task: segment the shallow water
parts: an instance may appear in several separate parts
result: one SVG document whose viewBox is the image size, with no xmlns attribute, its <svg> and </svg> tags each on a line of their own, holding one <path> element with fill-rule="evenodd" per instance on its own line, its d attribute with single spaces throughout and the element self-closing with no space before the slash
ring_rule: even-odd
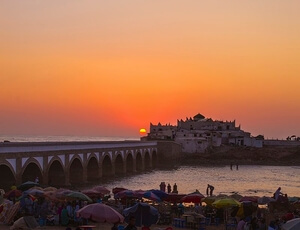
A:
<svg viewBox="0 0 300 230">
<path fill-rule="evenodd" d="M 179 193 L 189 193 L 193 192 L 197 189 L 205 196 L 207 184 L 211 184 L 215 187 L 214 194 L 231 194 L 233 191 L 243 195 L 254 195 L 261 196 L 266 195 L 271 196 L 279 186 L 282 188 L 282 192 L 288 194 L 288 196 L 300 196 L 300 167 L 296 166 L 264 166 L 240 165 L 238 171 L 234 166 L 232 171 L 229 166 L 223 167 L 183 166 L 173 170 L 155 170 L 141 174 L 124 177 L 115 178 L 102 183 L 109 189 L 116 187 L 124 187 L 130 189 L 159 189 L 159 184 L 163 181 L 172 185 L 177 182 Z"/>
</svg>

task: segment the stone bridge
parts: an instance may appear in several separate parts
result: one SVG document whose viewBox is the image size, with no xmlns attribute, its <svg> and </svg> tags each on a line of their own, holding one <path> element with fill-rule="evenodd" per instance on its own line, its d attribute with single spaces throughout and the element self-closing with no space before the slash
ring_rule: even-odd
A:
<svg viewBox="0 0 300 230">
<path fill-rule="evenodd" d="M 118 142 L 66 142 L 20 143 L 0 143 L 0 188 L 7 188 L 13 185 L 28 181 L 34 181 L 38 175 L 40 184 L 46 184 L 55 186 L 59 186 L 82 183 L 92 181 L 96 181 L 103 177 L 112 176 L 118 174 L 120 175 L 132 172 L 142 171 L 156 167 L 157 163 L 157 142 L 127 141 L 120 141 Z"/>
</svg>

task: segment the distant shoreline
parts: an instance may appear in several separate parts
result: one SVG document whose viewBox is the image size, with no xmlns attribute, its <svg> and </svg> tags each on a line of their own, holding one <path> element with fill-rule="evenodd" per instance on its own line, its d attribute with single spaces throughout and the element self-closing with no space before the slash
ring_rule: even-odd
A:
<svg viewBox="0 0 300 230">
<path fill-rule="evenodd" d="M 210 166 L 219 165 L 228 165 L 232 164 L 236 167 L 236 164 L 241 165 L 259 165 L 282 166 L 300 166 L 300 147 L 288 147 L 276 146 L 259 148 L 239 147 L 222 146 L 222 147 L 211 149 L 205 153 L 201 153 L 193 154 L 183 153 L 183 155 L 178 162 L 181 165 L 212 165 Z"/>
</svg>

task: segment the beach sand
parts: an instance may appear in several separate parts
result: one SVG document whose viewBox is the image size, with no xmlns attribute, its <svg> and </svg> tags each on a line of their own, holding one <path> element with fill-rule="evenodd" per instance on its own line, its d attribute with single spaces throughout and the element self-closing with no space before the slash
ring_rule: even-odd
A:
<svg viewBox="0 0 300 230">
<path fill-rule="evenodd" d="M 153 225 L 149 228 L 152 230 L 164 230 L 168 227 L 172 227 L 173 229 L 174 230 L 178 230 L 189 229 L 191 230 L 191 228 L 176 228 L 171 225 Z M 111 230 L 112 224 L 102 223 L 90 223 L 90 225 L 94 225 L 96 226 L 95 230 Z M 59 226 L 47 226 L 43 227 L 39 227 L 35 229 L 39 230 L 37 229 L 50 230 L 65 230 L 66 228 L 67 227 Z M 206 230 L 218 230 L 225 229 L 224 225 L 222 224 L 218 226 L 206 226 Z M 0 230 L 8 230 L 10 226 L 4 225 L 0 225 Z M 76 228 L 70 226 L 72 230 L 75 230 Z M 138 230 L 141 230 L 141 227 L 138 227 Z M 125 225 L 126 227 L 126 224 Z"/>
</svg>

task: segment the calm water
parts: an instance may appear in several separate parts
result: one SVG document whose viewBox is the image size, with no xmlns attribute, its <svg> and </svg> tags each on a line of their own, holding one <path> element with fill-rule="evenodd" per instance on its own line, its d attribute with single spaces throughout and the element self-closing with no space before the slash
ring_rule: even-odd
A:
<svg viewBox="0 0 300 230">
<path fill-rule="evenodd" d="M 290 196 L 300 196 L 300 167 L 288 166 L 243 166 L 242 164 L 237 172 L 235 168 L 231 171 L 229 167 L 198 167 L 186 166 L 171 170 L 157 170 L 138 175 L 122 178 L 116 178 L 112 181 L 105 182 L 103 185 L 110 189 L 117 187 L 124 187 L 130 189 L 144 189 L 159 188 L 159 184 L 163 181 L 172 185 L 176 182 L 178 186 L 179 193 L 189 193 L 194 192 L 197 188 L 202 194 L 206 194 L 206 188 L 208 183 L 213 185 L 215 187 L 214 194 L 231 194 L 233 191 L 243 195 L 256 195 L 260 196 L 267 195 L 271 196 L 279 186 L 282 188 L 282 192 L 286 193 Z"/>
<path fill-rule="evenodd" d="M 134 140 L 139 140 L 139 137 L 108 137 L 88 136 L 38 136 L 18 135 L 11 136 L 7 135 L 0 135 L 0 142 L 2 142 L 5 140 L 7 140 L 11 142 L 57 142 L 62 141 L 60 142 L 77 141 L 115 141 Z"/>
</svg>

